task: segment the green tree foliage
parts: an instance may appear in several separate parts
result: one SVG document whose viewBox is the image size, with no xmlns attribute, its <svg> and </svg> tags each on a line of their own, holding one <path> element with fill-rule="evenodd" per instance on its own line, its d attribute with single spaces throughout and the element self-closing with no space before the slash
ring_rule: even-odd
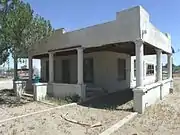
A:
<svg viewBox="0 0 180 135">
<path fill-rule="evenodd" d="M 5 0 L 0 0 L 0 65 L 2 65 L 7 59 L 9 55 L 8 48 L 9 50 L 8 39 L 7 26 L 6 21 L 6 17 L 8 13 L 12 10 L 12 5 L 13 5 L 15 1 Z"/>
<path fill-rule="evenodd" d="M 53 30 L 49 21 L 46 20 L 42 17 L 38 15 L 34 15 L 34 12 L 31 7 L 29 3 L 26 3 L 20 0 L 0 0 L 0 16 L 2 16 L 0 23 L 1 34 L 0 35 L 0 52 L 3 52 L 1 57 L 0 55 L 0 64 L 4 62 L 7 58 L 10 52 L 14 58 L 15 80 L 17 76 L 17 59 L 22 57 L 27 56 L 29 49 L 31 49 L 31 46 L 42 40 L 47 38 L 52 34 Z"/>
</svg>

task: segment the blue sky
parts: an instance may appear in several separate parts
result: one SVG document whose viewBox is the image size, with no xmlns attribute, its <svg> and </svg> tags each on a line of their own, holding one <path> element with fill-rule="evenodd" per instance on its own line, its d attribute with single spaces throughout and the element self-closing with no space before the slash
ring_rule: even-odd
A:
<svg viewBox="0 0 180 135">
<path fill-rule="evenodd" d="M 64 28 L 68 31 L 101 23 L 115 19 L 115 13 L 124 9 L 137 5 L 142 5 L 150 14 L 150 19 L 153 24 L 159 29 L 163 32 L 167 32 L 171 34 L 173 46 L 176 50 L 180 48 L 180 33 L 179 35 L 180 27 L 180 0 L 25 0 L 30 3 L 35 12 L 40 15 L 51 21 L 52 26 L 55 28 Z M 180 52 L 174 55 L 174 63 L 180 65 L 180 59 L 177 58 L 180 56 Z"/>
</svg>

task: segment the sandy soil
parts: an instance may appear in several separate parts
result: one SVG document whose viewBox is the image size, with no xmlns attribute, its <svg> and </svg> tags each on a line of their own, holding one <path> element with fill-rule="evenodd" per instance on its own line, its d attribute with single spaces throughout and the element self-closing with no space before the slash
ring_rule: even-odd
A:
<svg viewBox="0 0 180 135">
<path fill-rule="evenodd" d="M 43 134 L 44 135 L 53 135 L 57 134 L 64 135 L 85 135 L 83 134 L 90 135 L 96 135 L 100 133 L 126 116 L 131 112 L 118 111 L 112 110 L 98 109 L 85 107 L 77 105 L 72 106 L 59 109 L 58 109 L 47 112 L 31 116 L 25 117 L 20 119 L 14 120 L 0 124 L 0 134 L 7 135 L 5 134 L 22 135 L 20 134 L 32 135 L 36 134 L 37 135 Z M 70 119 L 72 119 L 85 123 L 94 124 L 98 122 L 99 122 L 103 123 L 101 127 L 90 128 L 88 127 L 84 127 L 80 125 L 69 122 L 61 118 L 61 115 L 67 114 L 65 113 L 68 113 L 66 117 Z"/>
<path fill-rule="evenodd" d="M 0 120 L 2 120 L 13 117 L 18 116 L 25 114 L 34 112 L 46 109 L 53 107 L 52 106 L 44 104 L 43 104 L 36 102 L 32 102 L 30 103 L 26 103 L 19 106 L 13 107 L 9 107 L 0 105 Z"/>
<path fill-rule="evenodd" d="M 23 99 L 19 100 L 15 95 L 14 91 L 9 89 L 3 89 L 5 90 L 0 90 L 0 120 L 6 119 L 9 118 L 16 116 L 22 115 L 28 113 L 34 112 L 46 109 L 52 107 L 52 106 L 37 102 L 33 102 L 31 98 L 31 100 Z"/>
<path fill-rule="evenodd" d="M 174 94 L 170 95 L 163 100 L 156 104 L 148 108 L 143 115 L 140 115 L 132 121 L 122 127 L 116 132 L 113 135 L 159 135 L 179 135 L 180 133 L 180 78 L 174 78 L 174 87 L 175 91 Z"/>
<path fill-rule="evenodd" d="M 132 112 L 123 111 L 132 107 L 131 101 L 125 105 L 119 106 L 115 109 L 110 108 L 112 107 L 106 108 L 94 107 L 86 105 L 75 105 L 46 112 L 13 120 L 6 122 L 0 124 L 0 135 L 25 135 L 23 134 L 30 135 L 57 135 L 55 134 L 62 135 L 96 135 L 100 133 L 111 126 Z M 2 120 L 16 116 L 19 116 L 25 114 L 42 110 L 49 108 L 52 108 L 52 106 L 37 102 L 32 102 L 32 100 L 21 99 L 20 102 L 13 91 L 14 90 L 5 89 L 0 91 L 0 120 Z M 69 122 L 60 117 L 63 115 L 66 114 L 67 118 L 75 120 L 92 125 L 98 122 L 102 123 L 102 126 L 93 128 L 83 126 Z"/>
</svg>

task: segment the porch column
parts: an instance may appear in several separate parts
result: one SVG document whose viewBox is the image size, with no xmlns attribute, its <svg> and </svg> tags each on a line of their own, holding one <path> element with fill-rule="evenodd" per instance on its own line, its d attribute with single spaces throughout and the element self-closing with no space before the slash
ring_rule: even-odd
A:
<svg viewBox="0 0 180 135">
<path fill-rule="evenodd" d="M 144 68 L 144 65 L 143 67 L 144 63 L 143 61 L 144 53 L 144 49 L 143 40 L 141 39 L 139 39 L 135 41 L 135 45 L 136 57 L 136 87 L 137 88 L 133 89 L 134 96 L 133 99 L 134 105 L 133 107 L 134 111 L 141 113 L 145 112 L 144 111 L 145 106 L 144 105 L 143 94 L 144 96 L 144 86 L 143 82 L 144 78 L 144 73 L 143 75 L 144 71 L 143 72 Z"/>
<path fill-rule="evenodd" d="M 158 82 L 162 81 L 162 50 L 158 49 L 156 50 L 157 64 L 157 74 L 156 72 L 157 76 L 157 80 Z"/>
<path fill-rule="evenodd" d="M 77 78 L 78 76 L 77 80 L 78 82 L 76 83 L 81 84 L 85 83 L 83 81 L 83 48 L 77 48 L 77 63 L 78 61 L 77 70 Z"/>
<path fill-rule="evenodd" d="M 172 54 L 168 54 L 167 57 L 168 55 L 168 68 L 167 66 L 168 70 L 168 79 L 172 79 Z"/>
<path fill-rule="evenodd" d="M 28 58 L 29 70 L 29 80 L 31 83 L 32 79 L 33 68 L 32 61 L 32 56 L 29 56 Z"/>
<path fill-rule="evenodd" d="M 49 53 L 49 83 L 53 83 L 54 81 L 54 53 Z"/>
<path fill-rule="evenodd" d="M 143 75 L 144 77 L 143 72 L 144 69 L 143 66 L 144 68 L 143 63 L 144 51 L 144 47 L 143 42 L 140 38 L 139 40 L 136 40 L 135 43 L 136 57 L 136 87 L 143 87 L 143 80 L 144 78 Z"/>
<path fill-rule="evenodd" d="M 147 67 L 146 66 L 146 62 L 144 60 L 143 65 L 143 69 L 144 71 L 143 74 L 144 72 L 143 79 L 147 78 L 146 77 L 147 68 L 146 70 Z"/>
</svg>

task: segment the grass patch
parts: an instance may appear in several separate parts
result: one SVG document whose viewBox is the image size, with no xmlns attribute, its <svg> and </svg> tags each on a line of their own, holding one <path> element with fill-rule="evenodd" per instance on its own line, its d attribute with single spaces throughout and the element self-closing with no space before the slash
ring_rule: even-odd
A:
<svg viewBox="0 0 180 135">
<path fill-rule="evenodd" d="M 77 95 L 73 95 L 71 96 L 67 96 L 64 98 L 58 98 L 47 96 L 46 98 L 46 102 L 48 102 L 55 105 L 62 105 L 72 103 L 76 103 L 80 101 L 80 97 Z"/>
</svg>

